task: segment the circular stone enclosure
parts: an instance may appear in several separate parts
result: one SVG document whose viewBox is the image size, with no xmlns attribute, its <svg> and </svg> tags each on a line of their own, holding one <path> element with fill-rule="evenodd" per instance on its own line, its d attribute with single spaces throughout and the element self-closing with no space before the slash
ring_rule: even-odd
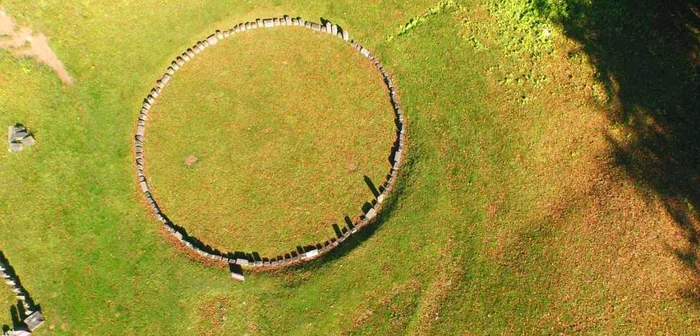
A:
<svg viewBox="0 0 700 336">
<path fill-rule="evenodd" d="M 349 38 L 349 34 L 330 22 L 320 25 L 297 18 L 283 17 L 239 24 L 227 31 L 218 31 L 177 57 L 146 98 L 142 107 L 135 139 L 136 164 L 140 186 L 156 216 L 182 244 L 205 258 L 250 267 L 279 267 L 315 258 L 337 246 L 349 236 L 374 221 L 395 183 L 405 144 L 403 117 L 391 79 L 375 57 Z"/>
</svg>

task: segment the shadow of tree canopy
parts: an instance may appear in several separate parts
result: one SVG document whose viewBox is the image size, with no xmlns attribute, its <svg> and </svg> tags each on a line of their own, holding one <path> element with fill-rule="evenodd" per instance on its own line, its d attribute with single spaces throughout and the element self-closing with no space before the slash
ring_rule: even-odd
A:
<svg viewBox="0 0 700 336">
<path fill-rule="evenodd" d="M 672 251 L 700 279 L 700 230 L 698 225 L 700 202 L 700 103 L 700 2 L 688 0 L 629 0 L 615 1 L 566 0 L 567 14 L 556 19 L 563 28 L 567 36 L 581 43 L 585 52 L 597 69 L 600 81 L 611 98 L 606 109 L 611 122 L 626 130 L 630 137 L 624 141 L 608 136 L 615 149 L 614 156 L 618 165 L 624 168 L 633 179 L 657 193 L 678 226 L 685 234 L 690 248 Z M 700 288 L 693 288 L 686 293 L 695 303 L 700 303 Z M 549 0 L 534 0 L 541 6 L 550 6 Z"/>
</svg>

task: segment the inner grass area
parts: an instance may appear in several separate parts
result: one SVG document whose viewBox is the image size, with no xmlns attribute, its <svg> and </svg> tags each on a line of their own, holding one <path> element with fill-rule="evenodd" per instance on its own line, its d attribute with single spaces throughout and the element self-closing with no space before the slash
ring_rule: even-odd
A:
<svg viewBox="0 0 700 336">
<path fill-rule="evenodd" d="M 331 224 L 346 225 L 344 218 L 359 215 L 363 204 L 374 198 L 365 180 L 366 176 L 379 188 L 390 169 L 389 155 L 397 135 L 393 111 L 381 76 L 369 61 L 342 40 L 299 27 L 273 29 L 260 29 L 234 35 L 203 52 L 177 72 L 151 112 L 144 145 L 147 174 L 155 196 L 170 219 L 204 242 L 222 250 L 256 252 L 269 257 L 288 252 L 300 246 L 322 242 L 336 234 Z M 189 165 L 184 162 L 192 154 L 198 161 Z"/>
</svg>

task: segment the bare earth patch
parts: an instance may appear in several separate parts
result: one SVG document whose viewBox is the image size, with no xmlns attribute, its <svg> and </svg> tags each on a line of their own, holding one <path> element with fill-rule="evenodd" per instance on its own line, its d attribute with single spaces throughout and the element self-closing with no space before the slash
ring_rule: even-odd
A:
<svg viewBox="0 0 700 336">
<path fill-rule="evenodd" d="M 55 53 L 48 44 L 48 38 L 44 35 L 40 33 L 34 33 L 30 28 L 24 27 L 17 28 L 16 24 L 12 19 L 4 10 L 0 8 L 0 49 L 7 50 L 11 52 L 15 57 L 34 57 L 40 62 L 50 67 L 59 77 L 64 84 L 71 84 L 73 80 Z"/>
</svg>

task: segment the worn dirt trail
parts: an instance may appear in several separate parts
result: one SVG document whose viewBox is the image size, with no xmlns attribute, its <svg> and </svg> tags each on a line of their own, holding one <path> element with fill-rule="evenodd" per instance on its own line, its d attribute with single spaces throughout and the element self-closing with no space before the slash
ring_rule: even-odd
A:
<svg viewBox="0 0 700 336">
<path fill-rule="evenodd" d="M 40 33 L 34 33 L 30 28 L 22 27 L 18 29 L 15 23 L 9 15 L 0 7 L 0 49 L 7 50 L 11 52 L 15 57 L 34 57 L 40 62 L 50 67 L 65 84 L 71 84 L 73 79 L 55 53 L 48 44 L 48 38 L 44 35 Z"/>
</svg>

